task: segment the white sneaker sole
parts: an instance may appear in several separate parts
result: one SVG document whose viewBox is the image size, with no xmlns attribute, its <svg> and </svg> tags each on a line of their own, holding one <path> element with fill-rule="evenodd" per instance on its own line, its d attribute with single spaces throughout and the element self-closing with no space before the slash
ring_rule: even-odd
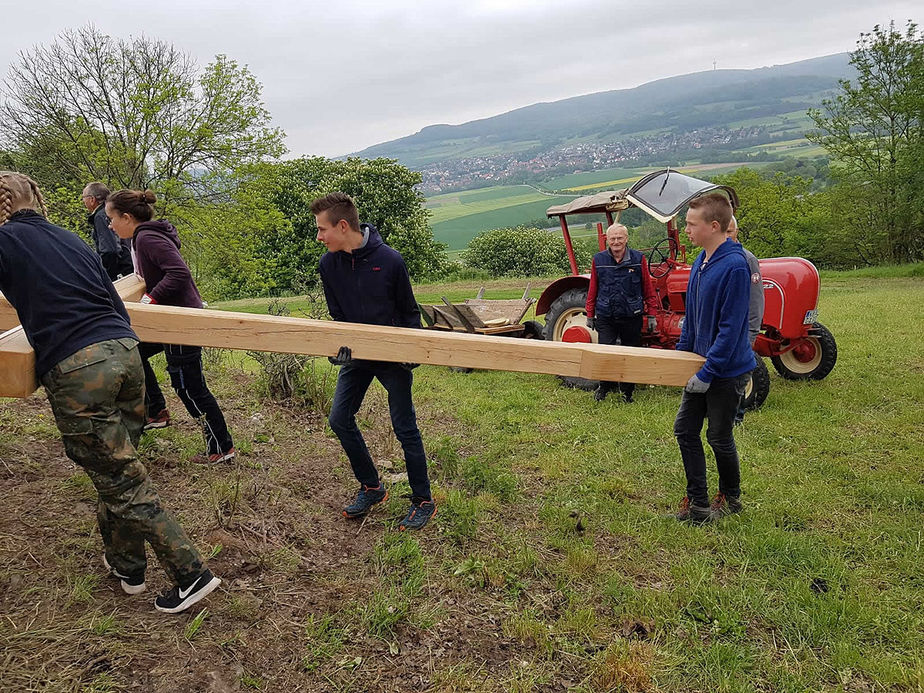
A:
<svg viewBox="0 0 924 693">
<path fill-rule="evenodd" d="M 121 587 L 126 594 L 135 595 L 142 593 L 146 590 L 146 585 L 143 581 L 140 585 L 131 585 L 125 581 L 125 577 L 113 569 L 109 563 L 104 553 L 102 557 L 102 562 L 106 570 L 114 577 L 120 580 Z"/>
<path fill-rule="evenodd" d="M 178 606 L 171 608 L 166 608 L 158 606 L 155 600 L 155 608 L 161 612 L 171 614 L 179 613 L 187 609 L 207 596 L 217 588 L 221 583 L 221 578 L 213 577 L 208 583 L 197 591 L 190 595 L 182 602 Z"/>
</svg>

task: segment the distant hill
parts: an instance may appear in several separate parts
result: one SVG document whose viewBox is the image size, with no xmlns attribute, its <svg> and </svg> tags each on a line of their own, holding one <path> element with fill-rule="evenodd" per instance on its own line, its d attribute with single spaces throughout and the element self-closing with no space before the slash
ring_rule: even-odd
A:
<svg viewBox="0 0 924 693">
<path fill-rule="evenodd" d="M 414 168 L 468 157 L 547 150 L 575 143 L 605 143 L 657 132 L 686 132 L 700 128 L 734 127 L 789 113 L 798 114 L 819 103 L 826 93 L 836 87 L 838 78 L 850 78 L 853 74 L 847 52 L 788 64 L 749 70 L 712 70 L 653 81 L 634 88 L 602 92 L 546 103 L 538 103 L 495 116 L 458 125 L 431 125 L 413 135 L 369 147 L 355 154 L 364 157 L 390 157 Z"/>
</svg>

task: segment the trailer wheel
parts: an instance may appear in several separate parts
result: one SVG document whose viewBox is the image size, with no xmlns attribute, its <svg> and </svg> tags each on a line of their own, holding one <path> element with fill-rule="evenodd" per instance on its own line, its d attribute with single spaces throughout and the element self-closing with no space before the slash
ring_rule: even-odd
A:
<svg viewBox="0 0 924 693">
<path fill-rule="evenodd" d="M 585 325 L 586 317 L 586 303 L 587 289 L 572 288 L 565 292 L 552 303 L 545 317 L 544 339 L 548 341 L 562 341 L 562 335 L 568 327 L 576 324 Z M 558 376 L 560 381 L 568 387 L 589 391 L 593 390 L 598 386 L 598 381 L 566 376 Z"/>
<path fill-rule="evenodd" d="M 792 380 L 819 380 L 825 378 L 835 366 L 837 358 L 837 348 L 835 339 L 829 330 L 820 323 L 813 323 L 808 336 L 800 345 L 785 353 L 771 358 L 774 368 L 782 377 Z"/>
<path fill-rule="evenodd" d="M 751 379 L 745 389 L 743 405 L 746 410 L 756 410 L 762 405 L 769 393 L 770 385 L 770 376 L 766 363 L 763 358 L 755 355 L 757 366 L 751 374 Z"/>
</svg>

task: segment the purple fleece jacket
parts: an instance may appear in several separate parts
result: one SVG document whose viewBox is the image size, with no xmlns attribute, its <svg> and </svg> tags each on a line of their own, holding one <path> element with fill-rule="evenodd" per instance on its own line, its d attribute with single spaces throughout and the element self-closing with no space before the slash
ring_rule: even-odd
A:
<svg viewBox="0 0 924 693">
<path fill-rule="evenodd" d="M 202 308 L 202 299 L 192 278 L 189 268 L 179 252 L 181 243 L 176 228 L 165 219 L 140 223 L 133 234 L 133 246 L 135 251 L 138 269 L 145 281 L 147 294 L 158 304 L 196 308 Z"/>
</svg>

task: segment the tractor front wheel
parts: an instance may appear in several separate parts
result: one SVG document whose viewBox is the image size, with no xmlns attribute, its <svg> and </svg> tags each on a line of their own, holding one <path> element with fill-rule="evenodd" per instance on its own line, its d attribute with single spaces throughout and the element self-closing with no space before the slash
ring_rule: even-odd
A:
<svg viewBox="0 0 924 693">
<path fill-rule="evenodd" d="M 770 357 L 777 372 L 784 378 L 794 380 L 803 380 L 807 379 L 818 380 L 825 378 L 832 371 L 837 359 L 837 348 L 835 339 L 829 330 L 820 323 L 813 323 L 808 336 L 800 341 L 794 348 L 778 356 Z"/>
<path fill-rule="evenodd" d="M 751 378 L 745 389 L 743 406 L 747 410 L 756 410 L 762 405 L 769 393 L 770 385 L 770 375 L 766 364 L 763 358 L 755 355 L 757 366 L 751 373 Z"/>
<path fill-rule="evenodd" d="M 563 334 L 569 327 L 576 326 L 584 327 L 586 323 L 586 305 L 587 289 L 572 288 L 565 292 L 553 301 L 545 317 L 544 340 L 549 341 L 562 341 Z M 590 391 L 597 387 L 598 381 L 574 377 L 558 376 L 562 383 L 569 387 Z"/>
</svg>

